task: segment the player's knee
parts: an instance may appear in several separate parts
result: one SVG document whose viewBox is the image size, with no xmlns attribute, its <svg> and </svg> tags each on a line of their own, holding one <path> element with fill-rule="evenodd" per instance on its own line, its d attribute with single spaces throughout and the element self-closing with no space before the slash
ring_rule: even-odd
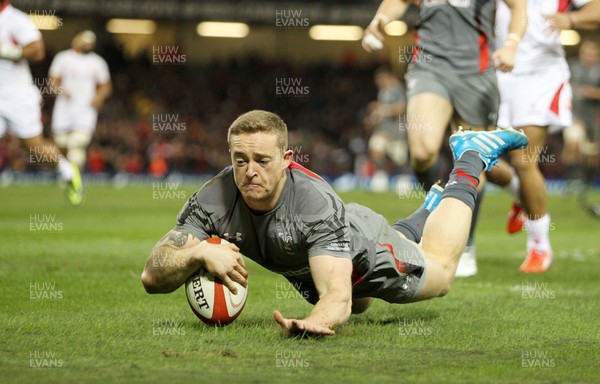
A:
<svg viewBox="0 0 600 384">
<path fill-rule="evenodd" d="M 529 172 L 535 171 L 540 168 L 538 168 L 537 159 L 535 158 L 531 158 L 533 159 L 517 159 L 516 161 L 512 161 L 511 164 L 515 170 L 516 174 L 520 176 L 528 173 Z"/>
<path fill-rule="evenodd" d="M 352 302 L 351 313 L 354 314 L 359 314 L 365 312 L 373 302 L 373 298 L 368 297 L 366 298 L 353 298 Z"/>
<path fill-rule="evenodd" d="M 452 284 L 452 280 L 450 277 L 449 281 L 445 282 L 442 283 L 439 289 L 438 293 L 438 297 L 442 297 L 447 295 L 450 292 Z"/>
<path fill-rule="evenodd" d="M 450 292 L 455 275 L 456 274 L 457 262 L 454 262 L 454 259 L 444 259 L 444 261 L 441 265 L 441 273 L 439 277 L 438 293 L 438 297 L 442 297 L 445 296 Z"/>
<path fill-rule="evenodd" d="M 86 160 L 86 148 L 82 148 L 78 147 L 80 148 L 75 148 L 69 149 L 68 153 L 67 158 L 70 162 L 75 164 L 77 165 L 79 169 L 84 169 Z"/>
<path fill-rule="evenodd" d="M 413 168 L 417 171 L 423 171 L 431 167 L 435 160 L 436 155 L 435 151 L 422 147 L 411 152 L 411 164 Z"/>
<path fill-rule="evenodd" d="M 450 291 L 453 277 L 451 275 L 447 278 L 442 277 L 438 275 L 434 282 L 430 281 L 419 291 L 417 293 L 413 301 L 418 301 L 441 297 L 447 295 Z"/>
<path fill-rule="evenodd" d="M 38 135 L 30 138 L 25 138 L 21 139 L 22 144 L 27 148 L 43 146 L 45 143 L 42 136 Z"/>
<path fill-rule="evenodd" d="M 443 268 L 443 274 L 439 278 L 436 291 L 436 296 L 441 297 L 445 296 L 450 292 L 454 278 L 455 274 L 456 266 L 449 266 Z"/>
</svg>

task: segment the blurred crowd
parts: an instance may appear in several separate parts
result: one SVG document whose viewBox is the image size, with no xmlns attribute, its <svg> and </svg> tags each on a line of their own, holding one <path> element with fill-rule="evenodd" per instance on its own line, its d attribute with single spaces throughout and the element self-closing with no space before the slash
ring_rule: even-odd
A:
<svg viewBox="0 0 600 384">
<path fill-rule="evenodd" d="M 239 114 L 252 109 L 265 109 L 279 114 L 286 121 L 290 134 L 290 146 L 294 151 L 297 162 L 326 177 L 334 178 L 344 173 L 373 174 L 376 166 L 364 163 L 370 133 L 364 123 L 370 103 L 377 98 L 378 91 L 373 75 L 378 65 L 360 63 L 349 53 L 341 65 L 327 62 L 301 67 L 285 60 L 267 60 L 257 57 L 236 58 L 229 61 L 215 61 L 201 67 L 189 64 L 157 65 L 149 56 L 127 61 L 118 49 L 112 46 L 98 51 L 109 63 L 114 91 L 100 112 L 97 128 L 89 148 L 85 172 L 89 174 L 148 174 L 161 178 L 171 173 L 196 174 L 215 174 L 230 163 L 225 136 L 229 125 Z M 18 142 L 9 138 L 0 140 L 0 170 L 8 168 L 18 172 L 40 170 L 39 166 L 28 162 L 28 153 L 20 149 Z M 44 101 L 43 110 L 45 133 L 50 138 L 49 128 L 54 96 L 41 88 Z M 560 162 L 549 165 L 540 164 L 543 172 L 549 178 L 563 178 L 569 170 Z M 562 136 L 554 135 L 549 139 L 548 150 L 559 158 L 563 145 Z M 45 79 L 52 54 L 45 62 L 32 67 L 34 79 Z M 407 172 L 406 168 L 398 167 L 398 171 Z"/>
<path fill-rule="evenodd" d="M 290 134 L 290 146 L 294 151 L 296 161 L 324 175 L 333 177 L 345 172 L 352 172 L 354 152 L 363 150 L 361 145 L 350 145 L 351 140 L 364 136 L 361 113 L 367 103 L 377 92 L 372 80 L 373 66 L 360 66 L 350 55 L 341 66 L 328 63 L 299 67 L 287 61 L 267 61 L 254 56 L 225 62 L 216 61 L 204 66 L 180 65 L 157 65 L 146 57 L 127 62 L 120 55 L 100 52 L 109 64 L 114 88 L 114 92 L 100 112 L 96 132 L 88 150 L 88 158 L 85 172 L 114 174 L 122 172 L 133 174 L 147 173 L 159 177 L 175 172 L 187 174 L 214 174 L 230 163 L 226 140 L 227 127 L 237 116 L 251 109 L 265 109 L 277 113 L 286 121 Z M 19 150 L 18 143 L 4 140 L 0 145 L 0 167 L 9 166 L 16 171 L 26 171 L 39 169 L 34 165 L 28 164 L 26 152 Z M 44 125 L 48 135 L 54 96 L 42 90 Z M 33 67 L 34 78 L 44 77 L 45 65 Z"/>
</svg>

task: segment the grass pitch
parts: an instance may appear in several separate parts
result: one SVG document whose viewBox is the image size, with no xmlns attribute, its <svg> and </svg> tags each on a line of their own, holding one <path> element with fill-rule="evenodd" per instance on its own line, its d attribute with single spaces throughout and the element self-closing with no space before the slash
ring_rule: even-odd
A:
<svg viewBox="0 0 600 384">
<path fill-rule="evenodd" d="M 168 295 L 146 295 L 140 282 L 141 271 L 152 245 L 173 226 L 176 214 L 195 186 L 159 193 L 151 185 L 120 189 L 92 185 L 87 188 L 87 201 L 80 208 L 70 208 L 54 186 L 14 186 L 0 190 L 0 314 L 1 330 L 0 375 L 2 382 L 101 383 L 195 382 L 260 383 L 330 382 L 413 383 L 598 383 L 600 275 L 600 221 L 584 215 L 573 198 L 552 197 L 550 201 L 555 262 L 550 272 L 542 275 L 526 275 L 516 272 L 524 256 L 525 233 L 511 236 L 504 232 L 504 219 L 510 198 L 502 194 L 488 194 L 482 209 L 477 239 L 480 272 L 475 278 L 456 280 L 448 297 L 410 305 L 391 305 L 378 300 L 364 315 L 354 316 L 333 337 L 305 340 L 282 338 L 270 313 L 279 308 L 286 317 L 302 317 L 311 309 L 284 279 L 249 262 L 249 299 L 240 318 L 226 328 L 210 328 L 199 321 L 188 308 L 183 289 Z M 383 213 L 390 221 L 409 214 L 421 203 L 415 198 L 354 192 L 341 195 L 345 201 L 356 201 Z"/>
</svg>

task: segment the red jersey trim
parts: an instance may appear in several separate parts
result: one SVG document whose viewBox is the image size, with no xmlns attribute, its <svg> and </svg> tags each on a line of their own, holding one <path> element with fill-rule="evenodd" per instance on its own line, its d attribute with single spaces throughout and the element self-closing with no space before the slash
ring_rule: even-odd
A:
<svg viewBox="0 0 600 384">
<path fill-rule="evenodd" d="M 489 55 L 489 46 L 487 36 L 481 31 L 479 31 L 479 72 L 483 72 L 487 70 L 490 64 Z"/>
<path fill-rule="evenodd" d="M 571 4 L 571 0 L 559 0 L 558 4 L 558 8 L 557 12 L 559 13 L 563 13 L 567 11 L 570 8 Z"/>
<path fill-rule="evenodd" d="M 560 95 L 564 86 L 564 83 L 562 83 L 555 94 L 550 105 L 550 111 L 554 113 L 555 115 L 559 116 L 559 105 Z"/>
<path fill-rule="evenodd" d="M 297 163 L 292 161 L 288 167 L 289 170 L 295 169 L 299 170 L 308 175 L 314 178 L 316 178 L 320 180 L 323 180 L 320 176 L 306 168 Z"/>
<path fill-rule="evenodd" d="M 415 44 L 411 52 L 411 63 L 416 63 L 417 61 L 417 57 L 420 51 L 419 47 L 417 46 L 418 40 L 419 42 L 418 30 L 416 27 L 413 32 L 414 40 L 414 44 Z"/>
<path fill-rule="evenodd" d="M 407 271 L 407 266 L 401 261 L 396 258 L 395 255 L 392 245 L 388 243 L 376 243 L 381 246 L 388 248 L 394 260 L 395 265 L 398 271 L 402 273 L 406 273 Z"/>
</svg>

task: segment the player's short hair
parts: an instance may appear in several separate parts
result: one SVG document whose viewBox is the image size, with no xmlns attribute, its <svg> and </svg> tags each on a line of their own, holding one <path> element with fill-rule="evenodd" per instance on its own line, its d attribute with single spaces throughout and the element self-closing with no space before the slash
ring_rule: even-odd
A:
<svg viewBox="0 0 600 384">
<path fill-rule="evenodd" d="M 286 124 L 277 114 L 262 110 L 253 110 L 239 116 L 229 127 L 227 139 L 229 146 L 231 143 L 231 137 L 234 136 L 244 134 L 249 134 L 259 132 L 274 133 L 277 138 L 277 144 L 283 154 L 288 148 L 288 133 Z"/>
</svg>

